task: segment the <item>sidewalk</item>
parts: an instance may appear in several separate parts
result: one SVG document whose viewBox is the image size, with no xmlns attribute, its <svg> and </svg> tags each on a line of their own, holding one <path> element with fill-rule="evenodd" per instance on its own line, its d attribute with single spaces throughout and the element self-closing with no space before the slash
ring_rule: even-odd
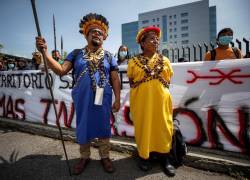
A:
<svg viewBox="0 0 250 180">
<path fill-rule="evenodd" d="M 250 156 L 244 156 L 238 153 L 234 153 L 230 152 L 212 150 L 201 148 L 188 147 L 189 151 L 184 164 L 186 169 L 186 166 L 193 167 L 199 169 L 226 174 L 237 178 L 244 178 L 242 177 L 250 178 Z M 0 127 L 6 128 L 8 129 L 22 131 L 38 135 L 40 135 L 59 139 L 59 132 L 57 128 L 50 126 L 46 126 L 38 124 L 17 120 L 4 119 L 2 117 L 0 120 Z M 123 153 L 123 156 L 127 156 L 131 159 L 131 155 L 135 150 L 135 144 L 131 139 L 127 138 L 120 138 L 114 137 L 112 140 L 112 150 L 119 154 Z M 64 139 L 66 140 L 75 141 L 75 134 L 73 130 L 68 130 L 63 129 Z M 73 154 L 78 152 L 78 148 L 73 148 L 75 149 Z M 62 146 L 59 141 L 58 145 L 62 149 Z M 52 158 L 58 159 L 60 157 L 54 156 Z M 71 143 L 77 146 L 76 144 L 71 142 L 66 143 Z M 76 154 L 75 158 L 79 157 Z M 63 154 L 62 150 L 61 154 Z"/>
</svg>

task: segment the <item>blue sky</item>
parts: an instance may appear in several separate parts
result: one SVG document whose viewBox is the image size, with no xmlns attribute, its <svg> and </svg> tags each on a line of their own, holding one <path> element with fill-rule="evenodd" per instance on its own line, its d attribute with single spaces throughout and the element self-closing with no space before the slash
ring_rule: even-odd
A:
<svg viewBox="0 0 250 180">
<path fill-rule="evenodd" d="M 47 41 L 49 46 L 49 50 L 52 50 L 54 45 L 53 40 L 53 33 L 52 18 L 54 13 L 56 20 L 57 42 L 57 48 L 60 48 L 60 37 L 63 36 L 64 44 L 64 50 L 69 52 L 76 48 L 80 48 L 86 45 L 84 37 L 80 34 L 78 25 L 82 17 L 88 13 L 95 12 L 103 15 L 108 19 L 110 26 L 109 36 L 104 44 L 104 48 L 114 53 L 116 52 L 121 43 L 121 24 L 138 20 L 138 14 L 144 12 L 193 2 L 198 0 L 124 0 L 70 0 L 36 0 L 36 4 L 41 31 Z M 35 50 L 35 41 L 36 31 L 30 0 L 0 0 L 0 43 L 4 45 L 2 52 L 27 57 L 31 57 L 31 53 Z M 250 25 L 249 21 L 250 15 L 250 0 L 210 0 L 210 5 L 217 5 L 217 30 L 228 26 L 233 28 L 235 32 L 235 37 L 242 39 L 243 36 L 250 40 Z"/>
</svg>

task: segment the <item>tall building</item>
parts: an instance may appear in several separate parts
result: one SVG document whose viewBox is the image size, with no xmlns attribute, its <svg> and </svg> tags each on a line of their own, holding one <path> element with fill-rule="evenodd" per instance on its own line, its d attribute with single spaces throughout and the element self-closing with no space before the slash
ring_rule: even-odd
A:
<svg viewBox="0 0 250 180">
<path fill-rule="evenodd" d="M 134 21 L 136 22 L 133 22 L 122 24 L 122 44 L 127 46 L 131 55 L 140 53 L 139 52 L 139 47 L 135 40 L 138 30 L 138 21 Z"/>
<path fill-rule="evenodd" d="M 213 7 L 209 7 L 209 17 L 210 33 L 210 41 L 213 42 L 214 45 L 216 41 L 217 32 L 217 28 L 216 13 L 216 6 L 211 6 Z"/>
<path fill-rule="evenodd" d="M 215 39 L 216 35 L 216 6 L 209 8 L 209 0 L 204 0 L 186 4 L 167 8 L 146 12 L 138 14 L 138 29 L 148 26 L 153 26 L 160 27 L 162 31 L 160 50 L 168 49 L 172 49 L 178 47 L 185 47 L 200 43 L 209 43 Z M 124 43 L 133 39 L 135 44 L 136 33 L 127 33 L 130 32 L 128 25 L 131 23 L 122 24 L 122 41 Z M 184 52 L 184 55 L 181 51 L 179 57 L 187 57 L 186 49 Z M 176 61 L 178 56 L 176 54 L 172 60 L 172 61 Z M 130 48 L 130 44 L 127 44 L 129 48 L 133 49 L 135 48 L 134 44 Z M 137 46 L 138 50 L 139 52 L 139 46 Z M 165 54 L 169 56 L 171 54 Z M 166 50 L 162 52 L 167 52 Z M 135 32 L 135 29 L 132 30 Z"/>
</svg>

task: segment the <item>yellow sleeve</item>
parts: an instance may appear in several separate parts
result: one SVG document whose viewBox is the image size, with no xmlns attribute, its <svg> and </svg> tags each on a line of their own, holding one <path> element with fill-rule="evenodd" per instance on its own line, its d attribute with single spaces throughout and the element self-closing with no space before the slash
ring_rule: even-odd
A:
<svg viewBox="0 0 250 180">
<path fill-rule="evenodd" d="M 134 64 L 133 59 L 129 59 L 128 61 L 127 74 L 128 78 L 133 78 L 133 74 Z"/>
<path fill-rule="evenodd" d="M 211 53 L 212 52 L 208 51 L 205 56 L 204 60 L 207 61 L 211 61 Z"/>
<path fill-rule="evenodd" d="M 162 74 L 163 78 L 167 80 L 169 83 L 170 81 L 170 80 L 174 73 L 172 66 L 168 58 L 167 57 L 163 57 L 163 62 L 164 60 L 163 65 L 164 63 L 164 68 Z"/>
</svg>

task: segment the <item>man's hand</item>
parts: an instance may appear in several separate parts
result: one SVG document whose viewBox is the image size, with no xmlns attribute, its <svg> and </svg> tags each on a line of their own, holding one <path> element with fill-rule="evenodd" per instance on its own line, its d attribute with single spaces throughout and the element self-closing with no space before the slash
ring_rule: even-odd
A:
<svg viewBox="0 0 250 180">
<path fill-rule="evenodd" d="M 118 112 L 120 108 L 120 100 L 115 100 L 114 104 L 113 102 L 112 111 L 114 112 Z"/>
<path fill-rule="evenodd" d="M 47 45 L 45 39 L 41 37 L 36 37 L 36 45 L 37 49 L 41 52 L 46 52 L 47 50 Z"/>
</svg>

